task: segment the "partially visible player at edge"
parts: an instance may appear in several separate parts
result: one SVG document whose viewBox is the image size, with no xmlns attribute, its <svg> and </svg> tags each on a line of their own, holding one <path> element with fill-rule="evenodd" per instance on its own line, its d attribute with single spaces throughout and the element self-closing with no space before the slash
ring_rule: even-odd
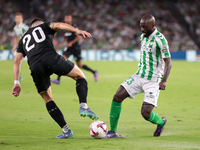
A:
<svg viewBox="0 0 200 150">
<path fill-rule="evenodd" d="M 67 31 L 64 35 L 62 40 L 60 44 L 58 45 L 57 50 L 59 50 L 64 43 L 65 42 L 67 41 L 68 42 L 65 46 L 64 51 L 62 55 L 64 57 L 67 59 L 73 54 L 78 67 L 81 68 L 82 68 L 93 73 L 94 77 L 94 80 L 97 81 L 98 79 L 98 72 L 95 70 L 93 70 L 86 65 L 82 64 L 81 51 L 80 45 L 79 45 L 78 41 L 80 40 L 80 36 L 76 33 L 75 32 Z M 72 16 L 70 15 L 65 15 L 64 20 L 64 22 L 69 24 L 75 27 L 72 23 Z M 62 76 L 58 76 L 57 79 L 50 81 L 53 83 L 60 84 L 60 77 Z"/>
<path fill-rule="evenodd" d="M 12 90 L 12 94 L 17 97 L 20 93 L 21 89 L 19 82 L 19 74 L 21 66 L 22 60 L 26 55 L 28 59 L 28 63 L 30 67 L 32 77 L 38 92 L 44 100 L 47 110 L 52 118 L 56 121 L 58 125 L 63 129 L 63 133 L 55 138 L 73 138 L 73 133 L 67 124 L 62 113 L 58 107 L 53 100 L 51 89 L 50 75 L 54 73 L 58 75 L 62 75 L 70 77 L 76 81 L 76 91 L 79 98 L 80 107 L 79 112 L 80 115 L 85 117 L 86 115 L 92 119 L 100 119 L 95 113 L 93 113 L 87 105 L 87 94 L 88 90 L 87 83 L 85 76 L 79 68 L 75 64 L 58 54 L 54 48 L 52 41 L 54 35 L 57 30 L 64 30 L 74 32 L 85 37 L 91 37 L 91 34 L 85 31 L 77 29 L 68 24 L 64 23 L 56 22 L 45 23 L 42 19 L 37 18 L 32 21 L 31 26 L 29 29 L 20 40 L 18 46 L 16 55 L 14 61 L 13 69 L 14 77 L 14 86 Z"/>
<path fill-rule="evenodd" d="M 15 51 L 18 43 L 21 38 L 26 31 L 27 31 L 29 27 L 24 23 L 23 22 L 23 17 L 22 13 L 18 12 L 15 14 L 15 22 L 16 24 L 14 28 L 15 35 L 14 40 L 14 44 L 12 50 L 10 51 L 14 54 Z M 22 80 L 21 73 L 19 78 L 20 82 Z"/>
<path fill-rule="evenodd" d="M 117 128 L 118 122 L 120 116 L 122 105 L 123 100 L 128 97 L 133 98 L 139 93 L 144 93 L 144 98 L 141 110 L 141 113 L 144 119 L 152 123 L 157 125 L 157 127 L 153 134 L 155 137 L 160 136 L 162 132 L 167 121 L 165 117 L 160 118 L 155 112 L 152 112 L 153 108 L 157 106 L 157 102 L 160 90 L 165 90 L 166 86 L 167 79 L 169 75 L 171 68 L 171 61 L 168 43 L 163 34 L 159 32 L 155 26 L 155 18 L 151 15 L 144 15 L 140 21 L 140 27 L 143 34 L 141 36 L 141 49 L 139 67 L 137 72 L 130 77 L 121 84 L 113 98 L 111 106 L 110 115 L 110 126 L 111 128 L 105 138 L 118 138 L 117 132 Z"/>
</svg>

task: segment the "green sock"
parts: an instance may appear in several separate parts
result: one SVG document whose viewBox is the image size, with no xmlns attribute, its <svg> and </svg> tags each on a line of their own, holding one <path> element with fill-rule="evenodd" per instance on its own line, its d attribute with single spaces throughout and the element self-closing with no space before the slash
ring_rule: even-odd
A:
<svg viewBox="0 0 200 150">
<path fill-rule="evenodd" d="M 111 131 L 116 132 L 117 132 L 117 128 L 118 122 L 120 116 L 122 105 L 122 103 L 119 103 L 112 101 L 111 105 L 110 116 L 110 123 Z"/>
<path fill-rule="evenodd" d="M 152 111 L 150 118 L 147 120 L 154 124 L 156 124 L 161 126 L 165 123 L 164 122 L 158 115 L 159 114 L 157 114 L 153 112 Z"/>
</svg>

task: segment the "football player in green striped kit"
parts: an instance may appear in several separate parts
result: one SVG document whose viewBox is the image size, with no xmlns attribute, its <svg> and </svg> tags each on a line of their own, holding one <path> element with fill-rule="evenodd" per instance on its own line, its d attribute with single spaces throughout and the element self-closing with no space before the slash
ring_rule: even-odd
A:
<svg viewBox="0 0 200 150">
<path fill-rule="evenodd" d="M 146 14 L 148 15 L 143 16 L 140 22 L 140 26 L 142 33 L 140 38 L 141 42 L 141 46 L 140 61 L 138 67 L 139 67 L 136 73 L 131 76 L 121 84 L 113 98 L 111 105 L 110 114 L 110 126 L 111 128 L 105 138 L 118 138 L 117 131 L 117 127 L 122 107 L 122 101 L 127 97 L 131 98 L 135 98 L 138 93 L 144 93 L 144 98 L 143 103 L 141 109 L 141 114 L 145 120 L 157 125 L 157 127 L 153 134 L 155 137 L 160 136 L 162 132 L 167 121 L 165 117 L 160 118 L 153 110 L 154 107 L 157 107 L 157 102 L 160 90 L 165 90 L 166 86 L 167 79 L 170 73 L 171 67 L 171 58 L 168 43 L 163 34 L 159 32 L 155 26 L 155 19 L 152 15 Z"/>
<path fill-rule="evenodd" d="M 10 51 L 14 54 L 15 51 L 17 47 L 19 41 L 23 35 L 28 29 L 29 27 L 24 23 L 23 22 L 23 14 L 19 12 L 18 12 L 16 13 L 15 14 L 15 22 L 16 24 L 14 28 L 15 35 L 14 40 L 14 44 L 12 50 Z M 22 80 L 21 73 L 20 74 L 19 81 L 20 81 Z"/>
</svg>

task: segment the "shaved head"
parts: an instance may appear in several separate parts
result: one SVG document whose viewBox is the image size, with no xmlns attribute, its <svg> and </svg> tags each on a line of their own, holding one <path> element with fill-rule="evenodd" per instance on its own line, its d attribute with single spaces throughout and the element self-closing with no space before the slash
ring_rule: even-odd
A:
<svg viewBox="0 0 200 150">
<path fill-rule="evenodd" d="M 140 23 L 141 31 L 142 31 L 144 36 L 147 37 L 155 30 L 155 20 L 154 16 L 148 14 L 144 16 L 143 16 L 141 20 L 140 19 Z"/>
<path fill-rule="evenodd" d="M 155 25 L 155 20 L 154 16 L 148 14 L 148 15 L 143 16 L 140 22 L 146 23 L 150 24 Z"/>
</svg>

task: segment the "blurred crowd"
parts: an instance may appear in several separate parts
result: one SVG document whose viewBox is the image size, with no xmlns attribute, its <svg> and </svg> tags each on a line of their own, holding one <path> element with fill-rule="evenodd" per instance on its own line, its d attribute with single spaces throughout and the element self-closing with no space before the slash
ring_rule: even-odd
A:
<svg viewBox="0 0 200 150">
<path fill-rule="evenodd" d="M 184 18 L 189 25 L 189 27 L 190 31 L 196 33 L 200 39 L 200 13 L 199 9 L 200 11 L 200 1 L 198 0 L 183 1 L 179 0 L 179 1 L 176 6 L 176 8 L 180 10 L 181 14 L 186 18 Z"/>
<path fill-rule="evenodd" d="M 148 13 L 154 15 L 156 20 L 156 28 L 164 34 L 168 41 L 170 47 L 170 51 L 185 51 L 189 49 L 198 49 L 194 42 L 172 14 L 166 9 L 162 1 L 156 0 L 142 0 L 144 1 L 136 0 L 65 0 L 22 0 L 23 5 L 16 4 L 16 1 L 12 1 L 0 0 L 0 45 L 1 45 L 0 49 L 11 49 L 14 35 L 13 28 L 15 24 L 14 19 L 15 12 L 21 11 L 24 16 L 24 22 L 29 25 L 31 21 L 34 17 L 39 17 L 48 22 L 53 21 L 63 21 L 64 15 L 68 14 L 73 16 L 73 23 L 79 28 L 91 32 L 93 38 L 81 39 L 80 43 L 83 49 L 97 49 L 106 50 L 113 49 L 117 50 L 126 49 L 131 50 L 140 49 L 140 38 L 141 33 L 139 25 L 139 22 L 142 16 Z M 195 7 L 187 7 L 187 2 L 178 2 L 181 8 L 181 12 L 185 14 L 185 19 L 192 24 L 195 20 L 199 20 L 199 13 L 194 16 L 192 15 L 198 12 L 198 7 L 194 6 Z M 56 35 L 54 41 L 55 47 L 62 39 L 64 32 L 59 31 Z M 199 36 L 200 34 L 200 24 L 196 21 L 197 30 L 196 31 Z M 23 7 L 28 13 L 22 11 Z M 193 12 L 191 16 L 191 11 Z"/>
</svg>

